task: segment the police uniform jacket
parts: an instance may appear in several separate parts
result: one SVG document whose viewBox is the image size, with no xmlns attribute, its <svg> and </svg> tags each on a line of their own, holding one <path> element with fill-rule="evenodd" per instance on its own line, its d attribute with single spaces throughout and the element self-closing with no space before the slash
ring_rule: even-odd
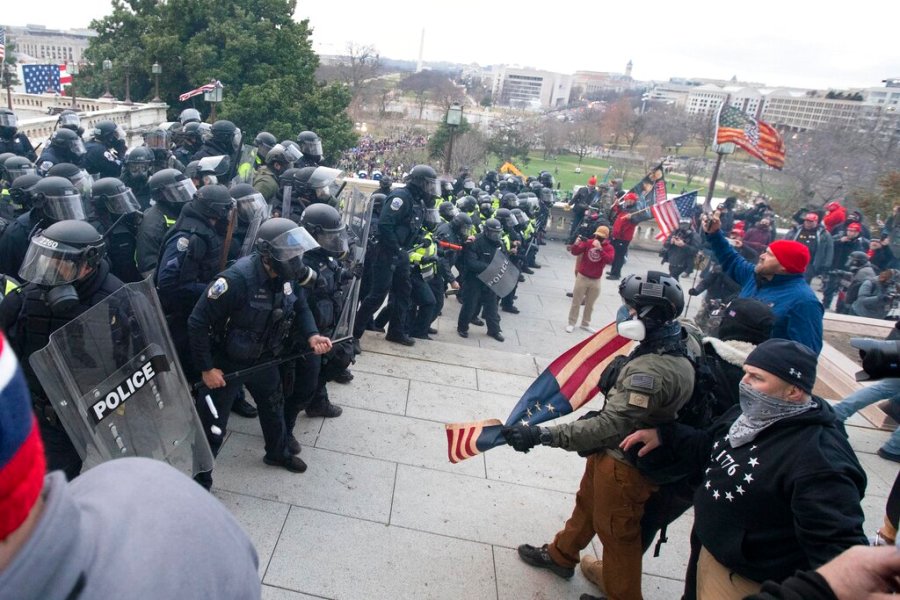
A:
<svg viewBox="0 0 900 600">
<path fill-rule="evenodd" d="M 107 148 L 102 142 L 92 141 L 85 144 L 86 153 L 84 159 L 84 168 L 91 175 L 96 175 L 100 178 L 109 177 L 114 177 L 118 178 L 121 174 L 122 160 L 114 149 Z"/>
<path fill-rule="evenodd" d="M 603 449 L 614 458 L 624 462 L 629 462 L 618 447 L 620 442 L 635 429 L 653 428 L 661 424 L 675 421 L 678 411 L 692 395 L 694 381 L 694 369 L 686 356 L 651 352 L 635 357 L 623 366 L 602 410 L 594 416 L 549 428 L 552 435 L 551 445 L 573 451 L 588 452 Z"/>
<path fill-rule="evenodd" d="M 56 164 L 65 163 L 70 163 L 81 167 L 82 161 L 67 150 L 65 150 L 51 146 L 47 146 L 42 152 L 35 164 L 36 169 L 38 174 L 45 177 L 50 168 Z"/>
<path fill-rule="evenodd" d="M 394 191 L 385 199 L 378 225 L 378 234 L 379 246 L 396 254 L 400 253 L 401 249 L 409 249 L 419 237 L 424 219 L 425 204 L 405 188 L 401 188 Z"/>
<path fill-rule="evenodd" d="M 20 216 L 10 223 L 0 239 L 0 273 L 16 278 L 25 256 L 31 235 L 37 226 L 41 224 L 42 219 L 40 210 L 33 209 Z"/>
<path fill-rule="evenodd" d="M 104 236 L 106 243 L 106 254 L 112 273 L 126 283 L 136 282 L 143 279 L 136 263 L 136 228 L 130 220 L 141 215 L 135 213 L 117 221 L 114 215 L 110 217 L 113 221 L 111 228 L 99 222 L 92 223 L 98 231 Z"/>
<path fill-rule="evenodd" d="M 24 133 L 18 132 L 10 139 L 0 138 L 0 154 L 7 153 L 12 153 L 24 157 L 33 162 L 37 158 L 34 149 L 28 137 Z"/>
<path fill-rule="evenodd" d="M 278 355 L 285 350 L 295 317 L 299 319 L 298 328 L 307 339 L 318 332 L 302 288 L 294 282 L 269 277 L 258 254 L 254 253 L 239 260 L 219 275 L 208 287 L 195 306 L 188 320 L 188 330 L 193 357 L 200 371 L 207 371 L 217 365 L 251 365 Z"/>
<path fill-rule="evenodd" d="M 493 242 L 487 239 L 483 233 L 476 236 L 475 241 L 465 244 L 463 252 L 463 279 L 466 285 L 470 283 L 484 285 L 477 277 L 481 273 L 489 266 L 498 248 L 501 248 L 502 242 Z"/>
<path fill-rule="evenodd" d="M 147 273 L 155 271 L 158 263 L 160 248 L 165 237 L 167 230 L 175 224 L 181 209 L 181 204 L 176 208 L 164 202 L 158 202 L 145 211 L 136 238 L 136 257 L 138 270 L 142 273 Z"/>
<path fill-rule="evenodd" d="M 303 254 L 303 260 L 306 265 L 317 272 L 317 278 L 312 288 L 305 290 L 308 304 L 319 332 L 329 336 L 333 333 L 341 314 L 344 300 L 342 285 L 344 271 L 337 260 L 320 251 L 310 251 Z"/>
</svg>

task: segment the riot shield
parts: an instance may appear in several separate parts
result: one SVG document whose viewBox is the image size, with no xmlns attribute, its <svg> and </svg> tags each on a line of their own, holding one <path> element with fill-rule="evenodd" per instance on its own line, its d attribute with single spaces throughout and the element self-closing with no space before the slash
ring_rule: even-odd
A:
<svg viewBox="0 0 900 600">
<path fill-rule="evenodd" d="M 238 162 L 236 171 L 236 175 L 231 182 L 231 186 L 241 183 L 251 183 L 255 170 L 255 166 L 257 154 L 257 147 L 249 145 L 242 145 L 239 151 Z"/>
<path fill-rule="evenodd" d="M 149 277 L 145 281 L 128 284 L 52 334 L 48 345 L 30 356 L 30 363 L 41 382 L 60 420 L 81 457 L 90 464 L 128 456 L 139 456 L 161 460 L 189 475 L 211 470 L 213 458 L 194 406 L 194 402 L 174 349 L 152 281 Z"/>
<path fill-rule="evenodd" d="M 373 204 L 370 197 L 354 187 L 347 198 L 343 202 L 342 220 L 347 229 L 350 252 L 345 262 L 348 269 L 355 273 L 361 272 L 361 267 L 364 261 L 371 222 L 372 208 Z M 335 339 L 352 334 L 358 302 L 359 290 L 361 282 L 361 277 L 355 275 L 350 281 L 344 284 L 344 295 L 345 301 L 334 334 Z"/>
<path fill-rule="evenodd" d="M 512 292 L 518 282 L 519 274 L 518 268 L 513 265 L 509 257 L 502 249 L 498 248 L 495 253 L 491 262 L 485 270 L 477 276 L 494 294 L 501 298 L 505 297 Z"/>
</svg>

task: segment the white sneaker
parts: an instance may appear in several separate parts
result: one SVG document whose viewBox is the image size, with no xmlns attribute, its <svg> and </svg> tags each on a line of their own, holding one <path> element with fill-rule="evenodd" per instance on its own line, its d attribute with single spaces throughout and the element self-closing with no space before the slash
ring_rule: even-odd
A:
<svg viewBox="0 0 900 600">
<path fill-rule="evenodd" d="M 572 325 L 568 325 L 567 327 L 566 325 L 565 331 L 568 333 L 572 333 L 574 329 L 574 326 Z"/>
<path fill-rule="evenodd" d="M 583 325 L 579 328 L 590 333 L 596 333 L 598 330 L 595 328 L 588 326 Z"/>
</svg>

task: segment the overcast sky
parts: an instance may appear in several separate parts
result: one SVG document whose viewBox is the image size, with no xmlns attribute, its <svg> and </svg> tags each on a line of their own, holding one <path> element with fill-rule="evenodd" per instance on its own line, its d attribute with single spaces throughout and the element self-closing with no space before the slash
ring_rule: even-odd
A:
<svg viewBox="0 0 900 600">
<path fill-rule="evenodd" d="M 507 63 L 566 73 L 582 70 L 623 72 L 627 61 L 633 60 L 633 77 L 640 80 L 666 80 L 672 77 L 732 78 L 774 86 L 836 88 L 881 86 L 881 79 L 900 76 L 900 51 L 893 31 L 900 19 L 900 3 L 893 0 L 858 0 L 833 7 L 824 2 L 801 2 L 794 0 L 756 0 L 740 3 L 705 0 L 601 3 L 585 1 L 561 0 L 539 3 L 501 3 L 470 0 L 447 2 L 381 2 L 346 0 L 336 2 L 299 0 L 295 18 L 311 20 L 315 50 L 326 55 L 344 53 L 348 42 L 373 45 L 384 57 L 417 60 L 421 33 L 425 29 L 424 60 L 487 64 Z M 15 2 L 7 0 L 0 14 L 0 21 L 13 25 L 34 23 L 56 28 L 84 27 L 111 11 L 109 0 Z"/>
</svg>

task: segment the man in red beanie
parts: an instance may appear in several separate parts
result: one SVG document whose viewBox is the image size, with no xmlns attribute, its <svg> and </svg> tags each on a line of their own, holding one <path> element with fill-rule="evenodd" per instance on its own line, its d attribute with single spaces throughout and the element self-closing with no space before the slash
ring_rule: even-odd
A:
<svg viewBox="0 0 900 600">
<path fill-rule="evenodd" d="M 795 241 L 781 240 L 770 243 L 755 265 L 738 254 L 722 234 L 718 217 L 714 216 L 704 221 L 704 229 L 711 247 L 724 272 L 742 286 L 739 296 L 758 299 L 771 306 L 776 318 L 771 337 L 790 339 L 804 344 L 818 354 L 822 349 L 824 307 L 802 276 L 811 260 L 807 246 Z"/>
<path fill-rule="evenodd" d="M 612 244 L 615 251 L 615 256 L 607 279 L 616 280 L 621 279 L 621 270 L 627 257 L 628 246 L 633 238 L 637 223 L 642 220 L 638 215 L 637 207 L 638 195 L 633 192 L 628 192 L 623 196 L 611 207 L 616 216 L 612 230 Z"/>
</svg>

